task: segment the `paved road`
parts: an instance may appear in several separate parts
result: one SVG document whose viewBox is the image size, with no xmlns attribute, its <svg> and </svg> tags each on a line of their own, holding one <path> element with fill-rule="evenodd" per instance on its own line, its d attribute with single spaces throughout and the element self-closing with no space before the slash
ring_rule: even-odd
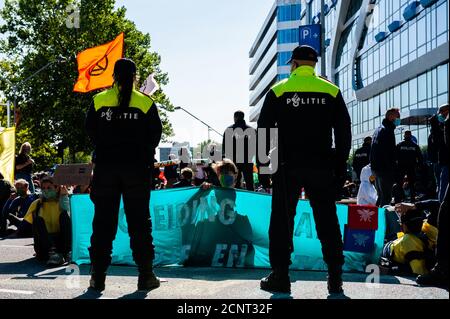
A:
<svg viewBox="0 0 450 319">
<path fill-rule="evenodd" d="M 137 271 L 135 267 L 114 266 L 110 268 L 109 275 L 107 279 L 107 289 L 101 297 L 106 299 L 127 298 L 140 299 L 144 298 L 153 299 L 269 299 L 284 298 L 305 299 L 325 299 L 329 297 L 326 292 L 326 274 L 321 272 L 291 272 L 292 283 L 292 295 L 273 295 L 259 289 L 259 279 L 267 274 L 267 270 L 261 269 L 186 268 L 159 268 L 154 271 L 162 280 L 161 287 L 147 294 L 141 294 L 136 291 Z M 75 265 L 51 269 L 37 263 L 33 258 L 32 239 L 17 239 L 15 240 L 0 240 L 0 299 L 29 299 L 56 298 L 61 299 L 84 298 L 99 298 L 85 292 L 89 278 L 89 266 L 83 266 L 79 268 L 79 276 L 73 274 L 73 270 L 77 270 Z M 346 297 L 354 299 L 449 299 L 449 294 L 447 290 L 436 288 L 428 288 L 417 287 L 413 279 L 390 276 L 381 276 L 379 287 L 366 284 L 367 274 L 344 274 Z"/>
</svg>

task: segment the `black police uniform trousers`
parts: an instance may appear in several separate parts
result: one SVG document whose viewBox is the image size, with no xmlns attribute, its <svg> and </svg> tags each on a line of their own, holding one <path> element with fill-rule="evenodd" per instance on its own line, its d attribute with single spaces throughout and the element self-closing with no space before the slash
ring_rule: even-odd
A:
<svg viewBox="0 0 450 319">
<path fill-rule="evenodd" d="M 238 169 L 238 175 L 236 183 L 236 188 L 238 189 L 242 189 L 241 182 L 242 177 L 244 177 L 245 182 L 246 186 L 246 190 L 253 191 L 254 191 L 253 169 L 253 163 L 247 163 L 239 164 L 239 163 L 235 165 Z"/>
<path fill-rule="evenodd" d="M 322 250 L 324 261 L 328 266 L 329 274 L 341 274 L 344 262 L 342 237 L 338 220 L 335 199 L 335 179 L 332 171 L 308 168 L 302 168 L 297 170 L 278 171 L 273 177 L 272 211 L 269 232 L 269 257 L 272 269 L 276 271 L 287 272 L 291 261 L 291 254 L 294 250 L 293 243 L 294 219 L 301 189 L 304 187 L 312 208 L 318 237 L 322 245 Z"/>
<path fill-rule="evenodd" d="M 449 255 L 448 244 L 449 246 L 448 231 L 449 226 L 448 222 L 448 218 L 450 202 L 450 198 L 449 185 L 447 184 L 446 194 L 444 199 L 439 210 L 438 223 L 438 234 L 437 241 L 436 254 L 438 269 L 447 274 L 448 276 L 449 259 Z"/>
<path fill-rule="evenodd" d="M 97 273 L 105 273 L 111 262 L 112 249 L 118 226 L 119 210 L 121 195 L 123 200 L 133 258 L 138 267 L 140 272 L 151 271 L 154 257 L 153 239 L 151 233 L 152 228 L 149 207 L 152 173 L 152 169 L 145 165 L 126 165 L 96 164 L 94 171 L 91 193 L 91 199 L 95 206 L 95 213 L 93 223 L 93 233 L 91 239 L 90 255 L 93 271 Z"/>
</svg>

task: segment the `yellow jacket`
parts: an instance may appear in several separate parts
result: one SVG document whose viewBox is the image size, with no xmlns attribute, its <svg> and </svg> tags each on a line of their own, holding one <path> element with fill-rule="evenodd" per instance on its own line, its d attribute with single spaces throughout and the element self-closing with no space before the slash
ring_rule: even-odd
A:
<svg viewBox="0 0 450 319">
<path fill-rule="evenodd" d="M 48 234 L 54 234 L 60 232 L 60 215 L 63 210 L 69 211 L 69 200 L 68 196 L 61 196 L 59 200 L 51 201 L 42 201 L 42 199 L 38 199 L 31 204 L 24 218 L 24 220 L 33 225 L 33 214 L 35 213 L 39 203 L 41 203 L 41 207 L 38 213 L 40 217 L 44 219 Z"/>
<path fill-rule="evenodd" d="M 398 239 L 394 241 L 391 247 L 391 252 L 393 260 L 394 261 L 401 264 L 405 264 L 409 263 L 413 273 L 420 275 L 427 274 L 428 270 L 426 267 L 426 262 L 424 253 L 428 250 L 434 250 L 436 243 L 438 231 L 436 227 L 424 222 L 422 229 L 422 232 L 427 236 L 427 244 L 417 236 L 413 234 L 398 233 Z"/>
</svg>

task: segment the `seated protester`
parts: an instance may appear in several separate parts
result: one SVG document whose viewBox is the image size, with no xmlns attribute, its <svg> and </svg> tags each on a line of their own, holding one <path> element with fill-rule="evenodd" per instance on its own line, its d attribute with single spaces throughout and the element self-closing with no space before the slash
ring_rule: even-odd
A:
<svg viewBox="0 0 450 319">
<path fill-rule="evenodd" d="M 376 206 L 376 204 L 378 197 L 376 189 L 374 185 L 375 181 L 375 176 L 373 176 L 371 169 L 370 164 L 362 168 L 360 175 L 360 182 L 361 182 L 358 193 L 357 198 L 357 205 L 371 205 Z"/>
<path fill-rule="evenodd" d="M 9 237 L 19 238 L 23 238 L 32 237 L 32 230 L 31 226 L 28 222 L 24 222 L 23 220 L 30 206 L 34 201 L 38 199 L 38 194 L 32 194 L 29 189 L 29 184 L 25 179 L 20 179 L 15 182 L 16 193 L 17 197 L 2 211 L 3 217 L 3 221 L 7 223 L 9 221 L 9 226 L 15 226 L 17 231 Z"/>
<path fill-rule="evenodd" d="M 236 266 L 236 260 L 229 254 L 237 254 L 243 257 L 243 266 L 252 267 L 254 263 L 253 233 L 248 216 L 240 214 L 236 209 L 236 200 L 237 196 L 235 188 L 236 181 L 238 174 L 238 170 L 235 164 L 230 160 L 225 158 L 221 161 L 212 165 L 220 181 L 219 187 L 207 182 L 203 183 L 199 192 L 192 197 L 186 204 L 190 207 L 198 207 L 195 203 L 206 197 L 212 192 L 215 199 L 210 202 L 207 209 L 215 213 L 214 218 L 203 215 L 199 220 L 194 208 L 187 210 L 192 212 L 191 220 L 182 226 L 182 239 L 183 245 L 190 245 L 189 254 L 184 262 L 184 266 L 216 266 L 215 263 L 219 263 L 234 267 Z M 228 251 L 224 252 L 223 256 L 218 257 L 218 249 L 221 250 L 225 246 L 229 248 L 233 247 L 238 251 Z M 232 265 L 227 263 L 233 260 Z"/>
<path fill-rule="evenodd" d="M 3 209 L 0 209 L 0 237 L 5 237 L 9 235 L 8 230 L 8 220 L 6 219 L 7 213 L 6 213 L 14 199 L 18 197 L 17 196 L 16 190 L 14 186 L 10 186 L 12 187 L 8 190 L 10 191 L 10 196 L 7 200 L 3 206 Z"/>
<path fill-rule="evenodd" d="M 154 159 L 154 164 L 152 172 L 152 183 L 151 189 L 154 190 L 158 188 L 160 182 L 159 177 L 160 173 L 160 169 L 159 166 L 156 165 L 158 160 Z"/>
<path fill-rule="evenodd" d="M 356 191 L 357 189 L 356 184 L 348 180 L 345 183 L 344 187 L 343 185 L 343 194 L 344 198 L 355 198 L 356 196 Z"/>
<path fill-rule="evenodd" d="M 158 177 L 158 188 L 156 189 L 165 189 L 167 186 L 167 180 L 164 174 L 164 171 L 161 167 L 160 172 L 160 173 Z"/>
<path fill-rule="evenodd" d="M 49 177 L 45 177 L 41 182 L 41 187 L 42 193 L 39 199 L 32 203 L 24 219 L 28 223 L 32 224 L 34 243 L 34 247 L 36 254 L 36 258 L 41 261 L 46 261 L 48 266 L 56 266 L 61 265 L 70 260 L 71 240 L 71 224 L 69 214 L 69 200 L 67 188 L 63 186 L 59 187 L 54 184 L 53 178 Z"/>
<path fill-rule="evenodd" d="M 188 168 L 184 168 L 181 172 L 181 180 L 173 185 L 173 188 L 180 188 L 187 187 L 191 187 L 193 186 L 192 183 L 193 173 L 192 169 Z"/>
<path fill-rule="evenodd" d="M 195 172 L 194 185 L 196 186 L 200 186 L 204 181 L 205 183 L 206 175 L 204 170 L 204 166 L 205 166 L 203 162 L 197 162 L 195 168 Z"/>
<path fill-rule="evenodd" d="M 9 181 L 4 179 L 4 177 L 0 172 L 0 212 L 2 211 L 5 204 L 8 200 L 9 199 L 12 192 L 13 187 Z"/>
<path fill-rule="evenodd" d="M 434 263 L 434 256 L 433 252 L 436 245 L 437 235 L 438 232 L 436 227 L 428 222 L 423 211 L 416 208 L 412 208 L 401 214 L 401 224 L 403 232 L 398 233 L 398 239 L 389 242 L 384 246 L 382 257 L 386 258 L 393 266 L 398 265 L 400 269 L 407 272 L 411 272 L 417 275 L 423 275 L 428 273 Z"/>
<path fill-rule="evenodd" d="M 210 164 L 202 169 L 205 171 L 206 177 L 205 182 L 212 185 L 220 187 L 221 185 L 219 179 L 215 170 L 213 167 L 214 164 Z"/>
<path fill-rule="evenodd" d="M 73 190 L 73 194 L 90 194 L 90 189 L 91 185 L 76 185 Z"/>
<path fill-rule="evenodd" d="M 164 175 L 167 180 L 167 188 L 172 188 L 173 186 L 177 181 L 179 177 L 178 170 L 178 165 L 170 165 L 164 167 Z M 175 154 L 170 154 L 169 156 L 169 160 L 175 162 L 176 162 L 177 159 Z"/>
</svg>

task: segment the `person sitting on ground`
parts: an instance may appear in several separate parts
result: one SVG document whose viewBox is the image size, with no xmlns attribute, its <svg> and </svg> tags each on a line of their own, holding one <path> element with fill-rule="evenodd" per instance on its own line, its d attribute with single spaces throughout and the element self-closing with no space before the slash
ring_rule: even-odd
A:
<svg viewBox="0 0 450 319">
<path fill-rule="evenodd" d="M 358 191 L 357 200 L 357 205 L 371 205 L 376 206 L 377 198 L 377 193 L 374 185 L 375 181 L 375 177 L 372 173 L 370 164 L 366 165 L 361 171 L 360 178 L 361 183 Z"/>
<path fill-rule="evenodd" d="M 29 190 L 29 184 L 25 179 L 20 179 L 15 182 L 15 186 L 17 197 L 11 201 L 9 205 L 4 207 L 2 214 L 2 224 L 0 228 L 8 230 L 7 222 L 11 226 L 16 226 L 16 231 L 8 237 L 23 238 L 32 237 L 32 231 L 31 226 L 29 223 L 22 221 L 27 212 L 30 206 L 34 201 L 38 199 L 38 194 L 32 194 Z"/>
<path fill-rule="evenodd" d="M 207 210 L 216 211 L 215 217 L 211 219 L 210 216 L 192 222 L 182 226 L 182 238 L 183 244 L 190 245 L 188 258 L 184 261 L 184 266 L 214 266 L 214 259 L 217 248 L 224 245 L 228 247 L 237 247 L 238 251 L 238 255 L 242 253 L 244 256 L 243 262 L 246 267 L 252 267 L 254 264 L 254 259 L 255 251 L 253 245 L 253 234 L 250 222 L 248 216 L 242 214 L 238 212 L 236 202 L 237 196 L 235 187 L 238 174 L 238 170 L 235 164 L 229 159 L 224 159 L 214 164 L 213 167 L 220 181 L 219 187 L 210 183 L 205 182 L 201 185 L 201 189 L 187 202 L 187 206 L 194 210 L 195 202 L 207 197 L 212 191 L 216 201 L 209 202 Z M 233 252 L 226 252 L 221 259 L 224 262 L 234 259 L 228 255 Z M 211 240 L 204 241 L 204 238 L 210 238 Z M 197 216 L 194 211 L 192 216 Z M 234 267 L 234 263 L 230 266 Z"/>
<path fill-rule="evenodd" d="M 357 185 L 349 180 L 347 180 L 344 185 L 343 188 L 343 194 L 344 198 L 355 198 L 357 195 Z"/>
<path fill-rule="evenodd" d="M 181 172 L 181 180 L 173 185 L 173 188 L 180 188 L 187 187 L 191 187 L 193 186 L 192 183 L 193 173 L 192 169 L 188 168 L 183 168 Z"/>
<path fill-rule="evenodd" d="M 7 228 L 7 221 L 5 217 L 6 215 L 7 217 L 6 212 L 9 208 L 12 202 L 17 196 L 16 190 L 14 186 L 10 186 L 12 187 L 7 191 L 10 193 L 10 197 L 7 200 L 3 206 L 3 209 L 0 210 L 0 238 L 4 238 L 8 235 Z"/>
<path fill-rule="evenodd" d="M 4 179 L 4 177 L 0 172 L 0 212 L 1 212 L 6 202 L 7 202 L 11 195 L 12 194 L 13 186 L 8 180 Z"/>
<path fill-rule="evenodd" d="M 32 225 L 34 243 L 34 247 L 36 254 L 36 258 L 40 261 L 46 262 L 50 266 L 59 266 L 70 260 L 71 240 L 71 225 L 69 211 L 69 200 L 67 188 L 64 186 L 56 186 L 52 177 L 45 177 L 41 182 L 41 189 L 42 193 L 39 199 L 33 202 L 24 218 L 25 221 Z"/>
<path fill-rule="evenodd" d="M 90 191 L 91 185 L 76 185 L 73 190 L 73 194 L 90 194 Z"/>
<path fill-rule="evenodd" d="M 194 185 L 196 186 L 200 186 L 206 179 L 206 175 L 204 170 L 205 166 L 204 162 L 202 161 L 200 161 L 195 164 L 195 172 Z"/>
<path fill-rule="evenodd" d="M 212 184 L 212 185 L 220 187 L 220 182 L 216 172 L 213 167 L 216 163 L 210 163 L 203 169 L 206 175 L 205 183 Z"/>
<path fill-rule="evenodd" d="M 402 232 L 398 234 L 398 239 L 388 242 L 384 247 L 382 257 L 395 266 L 399 266 L 400 270 L 418 275 L 423 275 L 428 273 L 434 262 L 434 256 L 433 252 L 436 245 L 437 235 L 438 231 L 436 227 L 436 219 L 433 214 L 426 217 L 424 211 L 413 206 L 409 209 L 401 208 L 409 204 L 403 203 L 401 206 L 397 205 L 397 211 L 401 214 L 400 221 L 402 228 Z"/>
<path fill-rule="evenodd" d="M 166 177 L 167 181 L 167 187 L 165 188 L 172 188 L 173 186 L 177 181 L 179 177 L 178 170 L 178 165 L 170 165 L 164 167 L 164 176 Z M 177 159 L 175 154 L 170 154 L 169 156 L 169 160 L 175 162 L 176 162 Z"/>
</svg>

